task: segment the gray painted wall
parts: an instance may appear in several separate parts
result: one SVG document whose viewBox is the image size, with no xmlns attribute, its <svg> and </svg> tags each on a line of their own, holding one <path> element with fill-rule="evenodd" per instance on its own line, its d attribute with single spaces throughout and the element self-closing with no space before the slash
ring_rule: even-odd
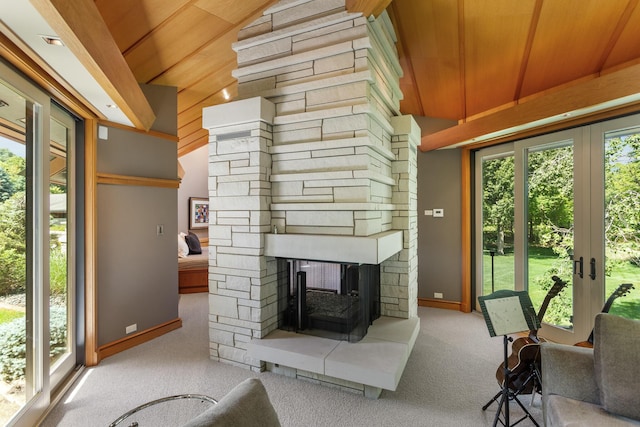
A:
<svg viewBox="0 0 640 427">
<path fill-rule="evenodd" d="M 442 150 L 418 153 L 418 285 L 418 298 L 434 298 L 434 293 L 442 293 L 445 301 L 461 301 L 461 151 L 457 149 Z M 440 218 L 425 215 L 425 210 L 437 209 L 444 209 L 444 217 Z"/>
<path fill-rule="evenodd" d="M 137 333 L 178 318 L 177 232 L 177 190 L 158 187 L 98 184 L 97 193 L 97 232 L 98 345 L 104 345 L 127 336 L 124 328 L 137 323 Z M 171 179 L 177 179 L 177 142 L 137 132 L 132 132 L 118 128 L 108 127 L 108 138 L 98 140 L 97 172 L 140 177 Z M 152 129 L 167 133 L 175 133 L 177 126 L 177 100 L 175 88 L 145 85 L 143 89 L 156 113 L 157 118 Z M 163 235 L 157 235 L 157 225 L 163 225 Z"/>
<path fill-rule="evenodd" d="M 125 327 L 137 323 L 137 331 L 143 331 L 178 317 L 178 298 L 176 206 L 176 189 L 114 185 L 98 185 L 98 286 L 99 346 L 126 337 Z M 163 224 L 165 228 L 163 236 L 156 236 L 156 224 Z"/>
</svg>

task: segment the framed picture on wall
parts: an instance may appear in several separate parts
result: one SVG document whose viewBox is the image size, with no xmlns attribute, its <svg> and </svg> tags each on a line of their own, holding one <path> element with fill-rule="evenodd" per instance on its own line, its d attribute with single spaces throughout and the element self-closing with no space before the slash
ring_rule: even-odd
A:
<svg viewBox="0 0 640 427">
<path fill-rule="evenodd" d="M 195 197 L 189 197 L 189 229 L 202 229 L 208 227 L 209 219 L 209 199 L 205 198 Z"/>
</svg>

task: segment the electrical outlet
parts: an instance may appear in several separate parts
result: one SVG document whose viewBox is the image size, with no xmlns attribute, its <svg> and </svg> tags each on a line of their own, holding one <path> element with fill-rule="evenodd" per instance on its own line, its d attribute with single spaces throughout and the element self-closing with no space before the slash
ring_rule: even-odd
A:
<svg viewBox="0 0 640 427">
<path fill-rule="evenodd" d="M 133 324 L 128 326 L 127 326 L 125 330 L 126 334 L 129 334 L 137 331 L 137 324 Z"/>
<path fill-rule="evenodd" d="M 437 292 L 434 293 L 434 298 L 438 299 L 442 299 L 443 297 L 443 293 Z"/>
</svg>

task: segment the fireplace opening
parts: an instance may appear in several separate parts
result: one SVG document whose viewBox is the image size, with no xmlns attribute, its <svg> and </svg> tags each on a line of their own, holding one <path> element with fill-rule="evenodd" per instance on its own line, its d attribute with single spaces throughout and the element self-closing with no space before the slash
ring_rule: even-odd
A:
<svg viewBox="0 0 640 427">
<path fill-rule="evenodd" d="M 380 316 L 380 265 L 324 262 L 296 259 L 278 258 L 278 327 L 285 330 L 351 342 L 357 342 L 366 335 L 369 325 Z"/>
</svg>

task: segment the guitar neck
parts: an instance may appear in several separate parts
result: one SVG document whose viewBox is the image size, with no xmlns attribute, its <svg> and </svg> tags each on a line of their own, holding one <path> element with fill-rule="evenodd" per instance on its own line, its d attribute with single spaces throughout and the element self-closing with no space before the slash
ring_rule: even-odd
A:
<svg viewBox="0 0 640 427">
<path fill-rule="evenodd" d="M 608 313 L 614 301 L 618 296 L 618 295 L 614 293 L 608 299 L 602 309 L 602 313 Z"/>
<path fill-rule="evenodd" d="M 625 296 L 627 292 L 631 289 L 633 289 L 633 285 L 629 284 L 622 284 L 610 295 L 602 309 L 601 313 L 608 313 L 613 303 L 617 298 L 621 296 Z M 593 328 L 587 340 L 590 344 L 593 344 L 594 336 L 594 331 Z"/>
<path fill-rule="evenodd" d="M 539 324 L 542 324 L 543 319 L 548 307 L 550 302 L 555 296 L 559 294 L 566 285 L 566 283 L 561 280 L 556 276 L 553 276 L 554 284 L 550 290 L 548 291 L 542 304 L 537 314 L 537 319 Z M 537 339 L 537 330 L 533 331 L 530 331 L 529 337 Z"/>
<path fill-rule="evenodd" d="M 545 314 L 552 297 L 548 296 L 547 296 L 543 302 L 537 315 L 537 316 L 539 323 L 542 323 Z"/>
</svg>

